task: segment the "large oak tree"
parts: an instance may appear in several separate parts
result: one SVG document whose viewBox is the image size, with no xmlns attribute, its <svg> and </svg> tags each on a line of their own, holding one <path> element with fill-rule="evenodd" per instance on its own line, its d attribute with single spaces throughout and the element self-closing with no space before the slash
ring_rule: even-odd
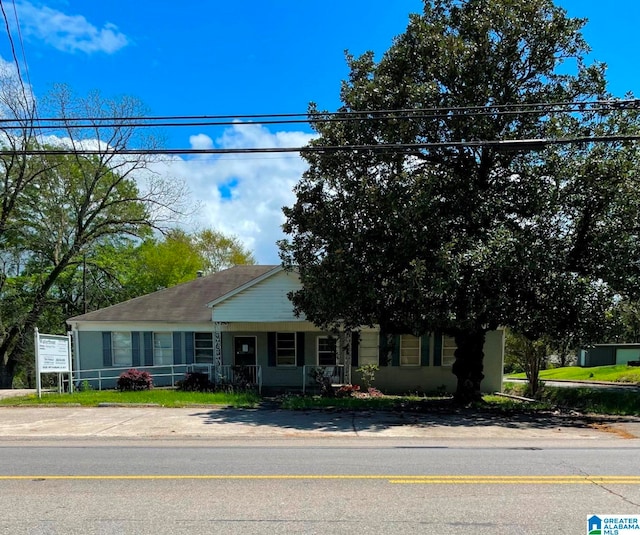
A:
<svg viewBox="0 0 640 535">
<path fill-rule="evenodd" d="M 310 167 L 296 188 L 297 203 L 285 209 L 287 239 L 280 243 L 284 264 L 299 271 L 303 288 L 292 296 L 295 307 L 313 321 L 329 328 L 356 329 L 361 325 L 379 325 L 385 333 L 423 333 L 441 331 L 454 335 L 458 347 L 453 372 L 458 377 L 457 399 L 464 402 L 478 398 L 483 374 L 483 347 L 486 331 L 508 325 L 534 339 L 542 334 L 563 335 L 568 331 L 595 336 L 610 310 L 629 287 L 629 268 L 637 257 L 637 150 L 631 143 L 540 144 L 533 147 L 508 141 L 602 135 L 625 135 L 636 131 L 637 117 L 632 109 L 586 113 L 562 114 L 563 103 L 579 102 L 592 111 L 594 102 L 607 98 L 603 64 L 585 65 L 588 48 L 580 33 L 584 20 L 570 18 L 550 0 L 425 0 L 423 14 L 412 14 L 407 28 L 377 62 L 372 52 L 357 57 L 347 56 L 351 74 L 340 89 L 343 105 L 333 117 L 311 105 L 309 111 L 318 135 L 304 156 Z"/>
</svg>

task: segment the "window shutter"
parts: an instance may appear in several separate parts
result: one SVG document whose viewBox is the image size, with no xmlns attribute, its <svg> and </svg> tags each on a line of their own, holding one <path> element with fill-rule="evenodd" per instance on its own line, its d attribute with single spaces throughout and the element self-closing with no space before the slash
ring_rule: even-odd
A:
<svg viewBox="0 0 640 535">
<path fill-rule="evenodd" d="M 276 366 L 276 332 L 267 332 L 267 340 L 268 366 L 272 367 Z"/>
<path fill-rule="evenodd" d="M 182 364 L 182 345 L 181 347 L 182 336 L 180 332 L 173 332 L 173 363 L 177 365 Z"/>
<path fill-rule="evenodd" d="M 437 330 L 434 333 L 434 366 L 442 366 L 442 332 Z"/>
<path fill-rule="evenodd" d="M 305 332 L 296 332 L 296 366 L 301 367 L 305 365 Z"/>
<path fill-rule="evenodd" d="M 144 366 L 153 366 L 153 357 L 152 336 L 152 332 L 143 332 L 144 350 Z"/>
<path fill-rule="evenodd" d="M 358 367 L 359 363 L 359 346 L 360 336 L 359 332 L 352 332 L 351 339 L 351 366 Z"/>
<path fill-rule="evenodd" d="M 429 335 L 425 335 L 420 338 L 421 350 L 421 366 L 429 366 L 429 361 L 430 337 Z"/>
<path fill-rule="evenodd" d="M 102 332 L 103 352 L 103 366 L 108 367 L 112 367 L 112 355 L 111 336 L 111 332 Z"/>
<path fill-rule="evenodd" d="M 400 336 L 395 335 L 393 336 L 392 359 L 392 366 L 400 366 Z"/>
<path fill-rule="evenodd" d="M 132 338 L 132 367 L 136 367 L 140 366 L 140 332 L 132 332 L 131 336 Z"/>
<path fill-rule="evenodd" d="M 194 360 L 194 332 L 185 332 L 185 360 L 186 364 L 193 364 Z"/>
</svg>

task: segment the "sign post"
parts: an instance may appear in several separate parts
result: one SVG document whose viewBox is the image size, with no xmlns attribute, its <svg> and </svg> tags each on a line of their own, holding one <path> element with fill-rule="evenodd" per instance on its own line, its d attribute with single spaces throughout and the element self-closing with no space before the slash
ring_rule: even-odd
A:
<svg viewBox="0 0 640 535">
<path fill-rule="evenodd" d="M 59 389 L 61 389 L 62 377 L 63 373 L 69 373 L 69 391 L 73 392 L 72 370 L 71 359 L 71 335 L 60 335 L 40 334 L 37 328 L 35 328 L 35 344 L 36 372 L 37 392 L 39 399 L 41 396 L 41 373 L 58 373 L 59 381 Z"/>
</svg>

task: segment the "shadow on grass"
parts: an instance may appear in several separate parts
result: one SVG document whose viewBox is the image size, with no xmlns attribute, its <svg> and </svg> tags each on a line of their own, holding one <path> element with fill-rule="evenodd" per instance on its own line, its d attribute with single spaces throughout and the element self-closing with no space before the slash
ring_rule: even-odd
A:
<svg viewBox="0 0 640 535">
<path fill-rule="evenodd" d="M 352 434 L 360 432 L 372 433 L 405 427 L 426 429 L 431 427 L 479 429 L 491 427 L 499 429 L 525 430 L 591 429 L 598 426 L 628 422 L 638 422 L 638 418 L 596 416 L 533 410 L 507 410 L 491 407 L 461 408 L 448 401 L 407 403 L 393 410 L 312 409 L 298 410 L 285 410 L 272 403 L 253 409 L 230 409 L 197 412 L 191 415 L 201 417 L 205 424 L 219 424 L 230 423 L 255 427 L 257 432 L 262 428 L 278 428 L 282 430 L 324 433 Z"/>
</svg>

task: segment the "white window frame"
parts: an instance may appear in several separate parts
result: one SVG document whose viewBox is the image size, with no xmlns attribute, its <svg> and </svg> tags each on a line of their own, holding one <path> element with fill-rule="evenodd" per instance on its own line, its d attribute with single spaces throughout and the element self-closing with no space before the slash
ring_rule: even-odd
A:
<svg viewBox="0 0 640 535">
<path fill-rule="evenodd" d="M 112 364 L 115 367 L 123 367 L 132 366 L 132 358 L 133 348 L 131 332 L 121 331 L 111 332 L 111 342 Z M 117 343 L 125 341 L 126 339 L 128 343 L 123 344 Z"/>
<path fill-rule="evenodd" d="M 316 350 L 317 366 L 336 366 L 338 361 L 338 341 L 335 337 L 325 336 L 318 336 L 316 342 Z M 335 347 L 333 351 L 334 357 L 333 363 L 329 364 L 321 364 L 321 353 L 326 355 L 330 351 L 323 350 L 321 351 L 320 347 L 321 341 L 330 340 L 330 339 L 334 341 Z"/>
<path fill-rule="evenodd" d="M 152 343 L 153 349 L 153 366 L 164 366 L 173 364 L 173 332 L 153 332 L 153 339 Z M 163 346 L 160 342 L 160 337 L 164 337 L 167 336 L 170 343 L 168 346 Z"/>
<path fill-rule="evenodd" d="M 295 367 L 297 360 L 297 337 L 295 332 L 276 332 L 276 367 Z M 291 340 L 281 340 L 282 335 L 292 336 L 293 347 L 285 347 L 281 346 L 281 342 L 291 343 Z M 286 353 L 291 351 L 293 348 L 293 355 L 280 354 L 282 352 Z M 285 360 L 285 362 L 281 364 L 281 359 Z M 292 357 L 293 362 L 286 362 L 291 360 Z"/>
<path fill-rule="evenodd" d="M 358 366 L 373 365 L 379 365 L 379 333 L 376 331 L 361 331 L 359 334 L 358 359 Z"/>
<path fill-rule="evenodd" d="M 399 355 L 400 366 L 405 367 L 419 367 L 421 364 L 421 338 L 410 334 L 404 334 L 400 336 L 400 357 Z"/>
<path fill-rule="evenodd" d="M 446 335 L 442 335 L 442 341 L 441 345 L 442 351 L 441 362 L 441 366 L 446 367 L 451 367 L 455 361 L 455 350 L 458 348 L 455 342 L 455 338 Z"/>
<path fill-rule="evenodd" d="M 213 364 L 214 360 L 214 336 L 212 332 L 194 332 L 193 336 L 194 358 L 194 363 L 199 364 Z M 201 336 L 206 335 L 210 337 L 211 346 L 197 342 L 203 342 L 201 337 L 198 341 L 198 336 L 203 337 Z M 208 342 L 209 340 L 204 340 Z"/>
</svg>

